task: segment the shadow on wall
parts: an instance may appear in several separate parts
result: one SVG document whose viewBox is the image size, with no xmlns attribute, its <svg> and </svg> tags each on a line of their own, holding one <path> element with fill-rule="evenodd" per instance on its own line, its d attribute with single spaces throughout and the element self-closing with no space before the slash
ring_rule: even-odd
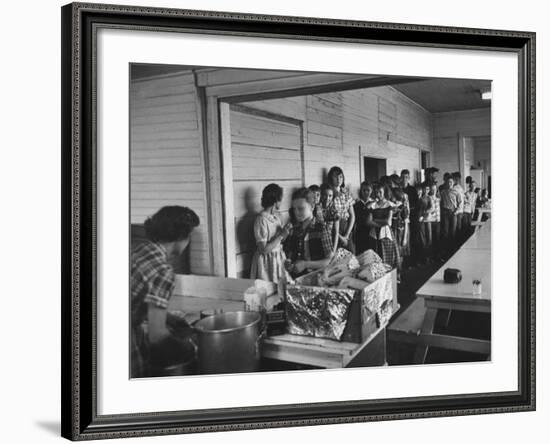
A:
<svg viewBox="0 0 550 444">
<path fill-rule="evenodd" d="M 243 200 L 245 212 L 236 222 L 236 228 L 237 254 L 242 256 L 242 265 L 238 271 L 241 276 L 245 278 L 249 277 L 251 258 L 256 248 L 256 244 L 254 234 L 254 222 L 261 209 L 260 203 L 261 197 L 260 193 L 252 187 L 249 187 L 244 190 Z"/>
</svg>

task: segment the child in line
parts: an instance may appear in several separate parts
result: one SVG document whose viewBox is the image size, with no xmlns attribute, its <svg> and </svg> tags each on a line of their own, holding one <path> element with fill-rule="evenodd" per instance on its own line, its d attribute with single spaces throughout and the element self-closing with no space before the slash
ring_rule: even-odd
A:
<svg viewBox="0 0 550 444">
<path fill-rule="evenodd" d="M 371 212 L 371 207 L 374 201 L 372 197 L 372 186 L 366 181 L 361 183 L 359 193 L 359 197 L 354 204 L 354 209 L 356 217 L 355 228 L 355 240 L 356 254 L 358 255 L 367 250 L 370 249 L 376 250 L 376 245 L 369 233 L 370 228 L 367 224 L 368 217 Z"/>
<path fill-rule="evenodd" d="M 399 250 L 391 229 L 394 205 L 388 200 L 385 194 L 385 186 L 377 184 L 374 189 L 376 200 L 372 205 L 372 211 L 368 217 L 368 225 L 371 227 L 370 234 L 377 245 L 377 252 L 384 263 L 389 265 L 393 268 L 399 268 L 400 262 Z"/>
<path fill-rule="evenodd" d="M 471 229 L 472 217 L 475 210 L 475 206 L 477 198 L 477 195 L 474 190 L 475 190 L 476 183 L 471 177 L 467 187 L 468 189 L 464 195 L 464 205 L 463 222 L 465 233 L 469 236 L 471 233 Z"/>
<path fill-rule="evenodd" d="M 330 235 L 332 241 L 333 253 L 337 250 L 338 246 L 340 217 L 336 208 L 334 205 L 334 193 L 332 188 L 328 184 L 324 184 L 320 187 L 321 195 L 320 202 L 321 216 L 326 228 Z"/>
<path fill-rule="evenodd" d="M 401 189 L 394 189 L 393 194 L 394 199 L 393 230 L 399 250 L 401 263 L 406 265 L 406 262 L 410 255 L 410 229 L 409 225 L 410 221 L 410 212 L 408 200 L 408 195 Z"/>
<path fill-rule="evenodd" d="M 418 201 L 418 207 L 419 237 L 420 257 L 423 262 L 427 263 L 429 260 L 429 253 L 432 245 L 431 232 L 431 222 L 430 217 L 432 210 L 432 201 L 429 195 L 432 187 L 426 182 L 421 185 L 422 190 L 422 194 Z"/>
<path fill-rule="evenodd" d="M 454 186 L 454 181 L 452 175 L 448 174 L 446 182 L 443 189 L 440 188 L 441 228 L 441 235 L 447 249 L 448 250 L 454 249 L 457 235 L 457 213 L 462 203 L 462 195 L 458 192 Z"/>
<path fill-rule="evenodd" d="M 440 240 L 440 225 L 441 221 L 440 212 L 440 200 L 438 187 L 436 182 L 432 182 L 430 186 L 430 197 L 432 204 L 432 211 L 429 217 L 432 240 L 432 252 L 435 256 L 439 253 L 438 248 Z"/>
<path fill-rule="evenodd" d="M 461 184 L 461 176 L 460 172 L 453 172 L 452 175 L 454 183 L 454 187 L 456 191 L 460 194 L 460 200 L 456 214 L 456 228 L 457 236 L 460 240 L 464 235 L 464 226 L 463 222 L 464 218 L 464 199 L 465 191 Z"/>
<path fill-rule="evenodd" d="M 309 191 L 313 192 L 314 200 L 314 204 L 313 215 L 315 219 L 320 222 L 323 222 L 323 218 L 321 202 L 321 189 L 318 185 L 314 184 L 308 187 Z"/>
<path fill-rule="evenodd" d="M 284 273 L 284 266 L 285 256 L 283 251 L 282 244 L 289 235 L 291 230 L 290 222 L 284 225 L 278 215 L 280 208 L 283 195 L 283 189 L 275 183 L 271 183 L 264 188 L 262 192 L 261 203 L 263 209 L 256 218 L 254 224 L 254 235 L 256 243 L 256 250 L 252 259 L 250 274 L 251 279 L 261 279 L 274 282 L 278 282 Z"/>
</svg>

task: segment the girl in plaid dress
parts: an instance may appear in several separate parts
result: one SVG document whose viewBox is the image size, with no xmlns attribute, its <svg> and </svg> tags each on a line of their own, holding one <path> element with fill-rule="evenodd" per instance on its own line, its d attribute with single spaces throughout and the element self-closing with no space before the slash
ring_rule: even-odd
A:
<svg viewBox="0 0 550 444">
<path fill-rule="evenodd" d="M 355 249 L 351 237 L 355 222 L 355 214 L 353 206 L 354 201 L 349 192 L 345 187 L 345 180 L 343 172 L 341 168 L 334 166 L 329 170 L 327 178 L 328 185 L 332 188 L 334 195 L 334 205 L 338 213 L 340 222 L 339 229 L 339 246 L 343 247 L 353 252 Z"/>
<path fill-rule="evenodd" d="M 321 216 L 320 220 L 324 223 L 332 239 L 333 253 L 335 253 L 338 247 L 339 233 L 339 215 L 334 205 L 333 198 L 334 194 L 332 188 L 325 184 L 321 185 Z"/>
<path fill-rule="evenodd" d="M 376 241 L 378 254 L 381 258 L 383 262 L 389 265 L 393 268 L 398 268 L 400 263 L 399 250 L 391 229 L 394 205 L 385 197 L 385 189 L 383 185 L 378 184 L 374 187 L 376 200 L 372 206 L 372 212 L 368 220 L 368 224 L 371 228 L 370 235 Z"/>
</svg>

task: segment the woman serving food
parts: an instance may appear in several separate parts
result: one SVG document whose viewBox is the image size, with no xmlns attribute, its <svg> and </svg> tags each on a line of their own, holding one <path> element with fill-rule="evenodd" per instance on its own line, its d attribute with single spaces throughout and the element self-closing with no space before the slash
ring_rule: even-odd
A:
<svg viewBox="0 0 550 444">
<path fill-rule="evenodd" d="M 180 256 L 188 245 L 192 230 L 200 223 L 198 216 L 189 208 L 178 206 L 168 206 L 162 208 L 144 222 L 147 240 L 134 249 L 131 258 L 131 378 L 154 376 L 155 369 L 172 364 L 169 360 L 175 356 L 181 359 L 194 351 L 192 344 L 187 340 L 173 336 L 167 325 L 167 307 L 175 287 L 175 274 L 169 260 Z"/>
</svg>

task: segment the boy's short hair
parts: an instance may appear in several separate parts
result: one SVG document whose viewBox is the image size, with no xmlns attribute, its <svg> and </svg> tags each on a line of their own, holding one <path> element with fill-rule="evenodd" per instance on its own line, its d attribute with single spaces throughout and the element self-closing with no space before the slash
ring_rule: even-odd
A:
<svg viewBox="0 0 550 444">
<path fill-rule="evenodd" d="M 325 193 L 328 189 L 332 190 L 332 187 L 326 183 L 323 183 L 320 187 L 320 189 L 321 193 Z"/>
<path fill-rule="evenodd" d="M 315 184 L 308 186 L 308 188 L 309 190 L 313 192 L 319 192 L 321 191 L 321 187 L 319 185 Z"/>
<path fill-rule="evenodd" d="M 296 200 L 297 199 L 304 199 L 312 206 L 314 206 L 315 202 L 314 203 L 315 199 L 313 192 L 307 188 L 303 187 L 296 190 L 292 193 L 292 201 Z"/>
<path fill-rule="evenodd" d="M 400 176 L 407 175 L 411 176 L 410 175 L 410 171 L 408 169 L 405 169 L 401 170 Z"/>
</svg>

